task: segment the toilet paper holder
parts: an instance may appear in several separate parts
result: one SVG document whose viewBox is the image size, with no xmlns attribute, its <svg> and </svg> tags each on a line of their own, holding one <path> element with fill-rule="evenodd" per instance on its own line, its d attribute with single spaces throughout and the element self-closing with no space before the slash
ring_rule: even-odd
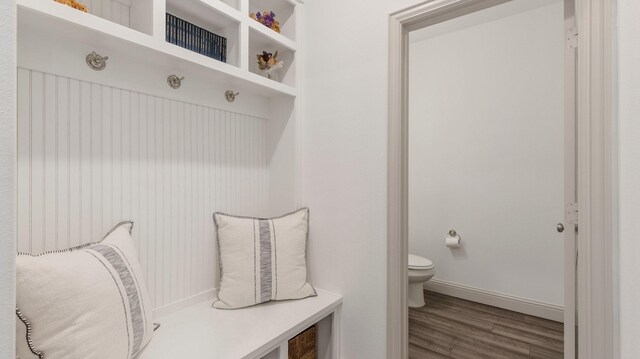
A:
<svg viewBox="0 0 640 359">
<path fill-rule="evenodd" d="M 448 235 L 445 239 L 445 242 L 446 246 L 452 249 L 456 249 L 461 247 L 461 237 L 457 232 L 456 230 L 452 229 L 448 231 Z"/>
</svg>

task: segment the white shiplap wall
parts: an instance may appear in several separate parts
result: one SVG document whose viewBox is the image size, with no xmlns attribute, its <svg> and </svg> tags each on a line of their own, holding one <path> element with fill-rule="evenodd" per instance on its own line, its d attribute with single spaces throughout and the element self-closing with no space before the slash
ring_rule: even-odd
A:
<svg viewBox="0 0 640 359">
<path fill-rule="evenodd" d="M 214 210 L 249 215 L 265 215 L 268 211 L 269 177 L 267 147 L 268 122 L 259 118 L 31 70 L 18 68 L 18 251 L 38 253 L 98 240 L 117 222 L 129 219 L 135 221 L 134 237 L 156 309 L 214 288 L 218 274 L 212 218 Z"/>
</svg>

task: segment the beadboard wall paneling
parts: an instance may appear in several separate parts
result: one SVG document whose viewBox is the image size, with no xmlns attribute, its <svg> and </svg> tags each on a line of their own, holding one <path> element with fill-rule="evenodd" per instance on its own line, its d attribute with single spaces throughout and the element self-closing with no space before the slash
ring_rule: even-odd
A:
<svg viewBox="0 0 640 359">
<path fill-rule="evenodd" d="M 259 118 L 31 70 L 18 68 L 18 251 L 39 253 L 98 240 L 120 220 L 135 220 L 133 235 L 156 309 L 216 287 L 218 270 L 212 213 L 217 210 L 241 214 L 262 216 L 268 213 L 269 172 L 268 167 L 268 121 Z"/>
</svg>

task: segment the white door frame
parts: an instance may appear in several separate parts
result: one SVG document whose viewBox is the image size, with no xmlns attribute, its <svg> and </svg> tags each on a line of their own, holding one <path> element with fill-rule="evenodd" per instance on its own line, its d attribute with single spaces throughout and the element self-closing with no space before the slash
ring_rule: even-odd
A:
<svg viewBox="0 0 640 359">
<path fill-rule="evenodd" d="M 17 103 L 17 58 L 16 51 L 17 13 L 15 0 L 1 0 L 0 5 L 0 68 L 0 77 L 4 83 L 0 87 L 0 319 L 0 358 L 15 358 L 15 270 L 16 236 L 16 205 L 17 121 L 16 107 Z"/>
<path fill-rule="evenodd" d="M 617 191 L 616 186 L 617 174 L 616 159 L 617 140 L 615 52 L 615 0 L 575 0 L 577 9 L 576 18 L 578 24 L 577 107 L 577 188 L 579 232 L 577 238 L 579 256 L 577 269 L 578 343 L 578 359 L 619 359 L 618 337 L 617 286 L 618 279 L 617 256 Z M 504 2 L 509 0 L 431 0 L 391 14 L 389 26 L 388 161 L 388 191 L 387 346 L 387 359 L 404 359 L 408 358 L 407 268 L 408 246 L 408 129 L 407 106 L 408 32 Z"/>
</svg>

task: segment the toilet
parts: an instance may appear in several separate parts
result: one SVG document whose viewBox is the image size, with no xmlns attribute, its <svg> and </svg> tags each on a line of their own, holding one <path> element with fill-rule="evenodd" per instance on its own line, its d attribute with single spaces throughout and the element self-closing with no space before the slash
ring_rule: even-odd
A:
<svg viewBox="0 0 640 359">
<path fill-rule="evenodd" d="M 409 254 L 408 259 L 409 286 L 408 301 L 408 306 L 414 308 L 423 307 L 425 303 L 423 287 L 424 283 L 432 278 L 435 273 L 435 267 L 432 261 L 426 258 L 411 254 Z"/>
</svg>

